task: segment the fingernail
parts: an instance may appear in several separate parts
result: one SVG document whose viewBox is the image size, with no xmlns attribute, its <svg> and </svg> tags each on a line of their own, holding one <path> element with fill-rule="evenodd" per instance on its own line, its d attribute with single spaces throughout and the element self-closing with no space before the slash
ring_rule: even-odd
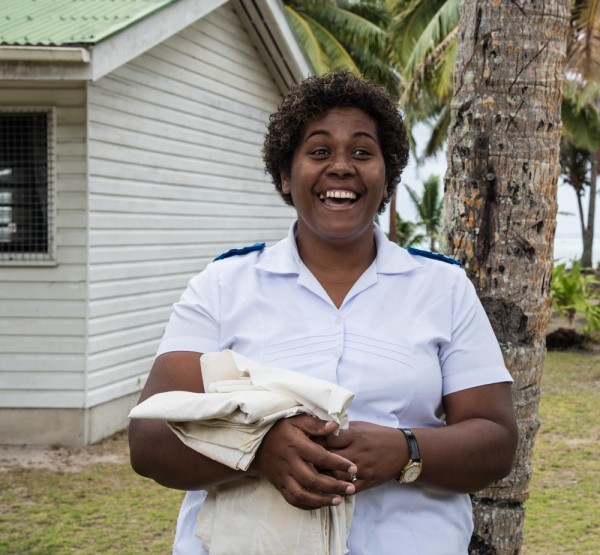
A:
<svg viewBox="0 0 600 555">
<path fill-rule="evenodd" d="M 340 505 L 342 501 L 341 497 L 337 496 L 332 499 L 331 504 L 334 506 Z"/>
<path fill-rule="evenodd" d="M 348 485 L 346 488 L 345 493 L 348 495 L 352 495 L 354 494 L 356 490 L 354 485 Z"/>
<path fill-rule="evenodd" d="M 350 466 L 347 471 L 350 474 L 357 474 L 358 470 L 357 466 L 353 464 L 353 465 Z"/>
</svg>

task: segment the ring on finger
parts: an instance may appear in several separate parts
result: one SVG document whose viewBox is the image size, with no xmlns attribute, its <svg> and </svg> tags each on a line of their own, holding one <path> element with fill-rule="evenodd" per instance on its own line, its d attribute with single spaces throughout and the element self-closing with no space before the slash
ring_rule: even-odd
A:
<svg viewBox="0 0 600 555">
<path fill-rule="evenodd" d="M 356 482 L 358 478 L 356 477 L 358 476 L 354 473 L 352 473 L 351 472 L 349 481 L 352 483 Z"/>
</svg>

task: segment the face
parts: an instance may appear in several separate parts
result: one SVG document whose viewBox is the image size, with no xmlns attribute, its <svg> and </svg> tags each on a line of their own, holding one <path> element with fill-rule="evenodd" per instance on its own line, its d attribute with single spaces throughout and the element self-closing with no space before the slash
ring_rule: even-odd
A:
<svg viewBox="0 0 600 555">
<path fill-rule="evenodd" d="M 372 237 L 373 218 L 386 194 L 385 164 L 378 138 L 376 123 L 369 115 L 357 108 L 333 108 L 324 113 L 322 117 L 307 123 L 292 159 L 290 175 L 282 174 L 282 192 L 291 194 L 293 202 L 298 214 L 298 238 L 323 241 L 333 244 L 341 244 L 363 237 Z"/>
</svg>

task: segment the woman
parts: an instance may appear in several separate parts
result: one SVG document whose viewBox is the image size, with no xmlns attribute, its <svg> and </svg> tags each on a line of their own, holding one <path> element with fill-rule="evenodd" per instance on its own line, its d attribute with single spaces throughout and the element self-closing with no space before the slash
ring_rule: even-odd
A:
<svg viewBox="0 0 600 555">
<path fill-rule="evenodd" d="M 345 71 L 308 79 L 292 88 L 270 120 L 264 148 L 265 165 L 283 199 L 296 208 L 298 218 L 287 238 L 270 248 L 215 262 L 193 280 L 175 308 L 141 398 L 167 390 L 203 391 L 199 353 L 231 349 L 257 361 L 335 382 L 356 394 L 349 409 L 350 427 L 333 436 L 335 426 L 305 415 L 279 421 L 264 438 L 251 469 L 265 476 L 291 505 L 307 509 L 339 504 L 345 495 L 357 495 L 349 543 L 351 555 L 405 553 L 466 554 L 472 528 L 470 501 L 467 494 L 509 474 L 518 440 L 511 400 L 510 379 L 486 316 L 464 272 L 454 265 L 413 255 L 389 242 L 372 220 L 393 194 L 409 153 L 406 133 L 395 103 L 382 89 Z M 131 462 L 136 471 L 166 486 L 189 490 L 181 509 L 174 552 L 183 554 L 203 552 L 192 530 L 207 486 L 237 479 L 242 475 L 184 447 L 162 422 L 138 420 L 130 423 Z"/>
</svg>

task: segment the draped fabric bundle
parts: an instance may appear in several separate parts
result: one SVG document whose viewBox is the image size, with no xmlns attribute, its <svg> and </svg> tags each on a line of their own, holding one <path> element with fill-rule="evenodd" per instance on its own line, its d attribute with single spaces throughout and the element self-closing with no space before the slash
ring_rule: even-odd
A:
<svg viewBox="0 0 600 555">
<path fill-rule="evenodd" d="M 334 384 L 287 370 L 261 365 L 227 349 L 219 353 L 207 353 L 201 356 L 202 375 L 206 394 L 176 391 L 156 394 L 130 411 L 130 418 L 163 419 L 183 443 L 206 456 L 237 470 L 247 470 L 263 438 L 278 419 L 304 413 L 347 427 L 347 408 L 353 397 L 351 392 Z M 196 532 L 211 555 L 249 554 L 342 555 L 347 552 L 346 544 L 354 505 L 354 496 L 346 497 L 341 505 L 306 511 L 292 507 L 266 479 L 248 476 L 210 489 L 199 516 Z"/>
</svg>

